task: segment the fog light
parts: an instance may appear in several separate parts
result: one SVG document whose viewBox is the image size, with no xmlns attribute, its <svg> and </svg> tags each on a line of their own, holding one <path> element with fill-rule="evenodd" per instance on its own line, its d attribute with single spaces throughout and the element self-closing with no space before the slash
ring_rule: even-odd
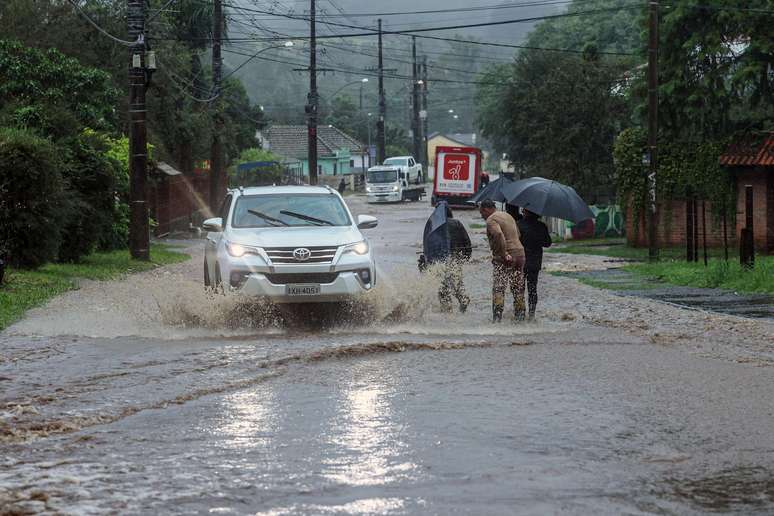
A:
<svg viewBox="0 0 774 516">
<path fill-rule="evenodd" d="M 231 287 L 235 288 L 239 288 L 245 283 L 247 278 L 251 273 L 248 271 L 232 271 L 230 275 L 230 283 Z"/>
<path fill-rule="evenodd" d="M 363 269 L 358 271 L 358 276 L 361 281 L 365 284 L 369 284 L 371 281 L 370 269 Z"/>
</svg>

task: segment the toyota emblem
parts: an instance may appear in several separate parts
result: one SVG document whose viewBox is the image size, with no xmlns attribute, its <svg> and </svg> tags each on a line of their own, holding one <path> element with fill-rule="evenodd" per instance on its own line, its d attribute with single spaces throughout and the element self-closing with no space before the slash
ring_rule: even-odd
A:
<svg viewBox="0 0 774 516">
<path fill-rule="evenodd" d="M 293 251 L 293 255 L 296 261 L 301 261 L 301 262 L 309 260 L 311 256 L 311 251 L 306 248 L 298 248 Z"/>
</svg>

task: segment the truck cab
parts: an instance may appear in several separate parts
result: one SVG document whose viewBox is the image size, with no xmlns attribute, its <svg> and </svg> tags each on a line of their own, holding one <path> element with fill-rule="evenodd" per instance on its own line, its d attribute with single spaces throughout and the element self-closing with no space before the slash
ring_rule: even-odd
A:
<svg viewBox="0 0 774 516">
<path fill-rule="evenodd" d="M 420 184 L 423 180 L 423 176 L 422 165 L 416 162 L 416 160 L 411 156 L 399 156 L 387 158 L 384 162 L 384 166 L 392 166 L 400 168 L 405 174 L 409 184 Z"/>
<path fill-rule="evenodd" d="M 424 192 L 424 188 L 411 184 L 407 173 L 400 166 L 386 165 L 382 165 L 369 168 L 366 175 L 366 186 L 367 200 L 369 203 L 390 202 L 399 202 L 405 200 L 420 200 Z"/>
</svg>

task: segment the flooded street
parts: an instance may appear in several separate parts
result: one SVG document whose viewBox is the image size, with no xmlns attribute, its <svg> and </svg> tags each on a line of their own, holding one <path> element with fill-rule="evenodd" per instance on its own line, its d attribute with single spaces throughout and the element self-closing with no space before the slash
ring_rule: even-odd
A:
<svg viewBox="0 0 774 516">
<path fill-rule="evenodd" d="M 538 322 L 491 324 L 491 270 L 482 222 L 475 211 L 454 212 L 467 226 L 474 246 L 473 261 L 465 266 L 465 280 L 472 302 L 466 314 L 441 313 L 437 299 L 438 277 L 416 271 L 423 224 L 431 210 L 427 203 L 368 206 L 360 196 L 346 198 L 354 214 L 377 215 L 380 225 L 367 233 L 378 254 L 377 287 L 367 307 L 325 314 L 269 310 L 244 299 L 206 294 L 201 283 L 203 241 L 180 242 L 194 258 L 189 262 L 109 282 L 84 282 L 80 289 L 61 296 L 0 334 L 0 514 L 66 513 L 321 514 L 631 514 L 772 513 L 774 503 L 774 322 L 679 307 L 593 288 L 566 276 L 540 275 Z M 593 271 L 609 267 L 602 257 L 546 254 L 546 271 Z"/>
</svg>

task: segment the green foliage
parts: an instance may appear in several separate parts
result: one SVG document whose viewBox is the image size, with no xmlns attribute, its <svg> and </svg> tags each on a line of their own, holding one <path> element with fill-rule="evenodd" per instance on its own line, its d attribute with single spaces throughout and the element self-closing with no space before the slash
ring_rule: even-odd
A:
<svg viewBox="0 0 774 516">
<path fill-rule="evenodd" d="M 64 224 L 63 241 L 59 251 L 59 260 L 66 262 L 77 262 L 84 256 L 92 252 L 103 239 L 110 240 L 109 235 L 113 227 L 116 201 L 116 191 L 115 180 L 119 175 L 120 164 L 106 156 L 107 146 L 104 140 L 94 133 L 85 132 L 65 142 L 66 154 L 64 158 L 63 175 L 69 186 L 72 209 Z"/>
<path fill-rule="evenodd" d="M 604 54 L 610 52 L 635 53 L 642 45 L 637 12 L 625 8 L 597 14 L 547 20 L 536 25 L 527 40 L 527 46 L 574 50 L 576 54 L 526 49 L 519 52 L 512 64 L 500 64 L 489 67 L 481 76 L 476 98 L 478 113 L 476 123 L 485 137 L 492 142 L 497 153 L 506 153 L 520 172 L 526 175 L 551 178 L 571 185 L 591 203 L 614 194 L 615 174 L 612 152 L 616 135 L 631 123 L 631 101 L 622 79 L 636 63 L 630 56 Z M 568 12 L 583 11 L 620 7 L 622 0 L 576 0 L 567 8 Z"/>
<path fill-rule="evenodd" d="M 20 267 L 35 268 L 56 257 L 62 240 L 62 213 L 68 213 L 72 205 L 65 193 L 65 182 L 60 171 L 61 167 L 57 149 L 48 141 L 23 130 L 1 128 L 0 133 L 0 240 L 1 252 L 6 252 L 10 264 Z"/>
<path fill-rule="evenodd" d="M 55 49 L 44 51 L 24 46 L 17 42 L 0 40 L 0 108 L 5 108 L 6 104 L 13 104 L 17 106 L 17 116 L 44 119 L 51 118 L 46 110 L 52 106 L 69 111 L 76 120 L 83 125 L 100 129 L 110 129 L 115 127 L 114 108 L 117 102 L 117 90 L 112 86 L 109 74 L 94 68 L 82 66 L 77 60 L 66 56 Z"/>
<path fill-rule="evenodd" d="M 719 157 L 727 147 L 728 141 L 707 141 L 699 143 L 688 141 L 666 141 L 662 137 L 659 142 L 658 159 L 657 198 L 662 202 L 694 196 L 698 198 L 710 201 L 715 219 L 725 214 L 734 219 L 736 191 L 732 174 L 728 169 L 720 166 Z M 619 193 L 632 206 L 635 219 L 642 212 L 647 194 L 647 184 L 648 166 L 643 164 L 643 157 L 647 149 L 647 134 L 643 129 L 633 128 L 622 132 L 616 140 L 614 153 L 617 172 Z"/>
<path fill-rule="evenodd" d="M 230 187 L 243 186 L 262 186 L 276 184 L 280 184 L 282 179 L 283 168 L 281 164 L 281 158 L 267 150 L 256 148 L 249 148 L 242 151 L 234 163 L 228 170 L 229 183 Z M 238 165 L 251 162 L 276 162 L 276 164 L 266 167 L 260 167 L 248 170 L 240 171 L 236 169 Z"/>
<path fill-rule="evenodd" d="M 647 263 L 625 266 L 626 270 L 672 284 L 708 288 L 719 288 L 738 292 L 761 293 L 774 293 L 774 256 L 761 256 L 756 258 L 754 270 L 747 270 L 741 267 L 738 261 L 726 261 L 719 258 L 711 259 L 707 268 L 702 262 L 692 263 L 681 261 L 670 261 L 658 263 Z"/>
<path fill-rule="evenodd" d="M 771 10 L 771 0 L 751 0 L 744 2 L 745 9 L 741 9 L 737 0 L 718 0 L 708 9 L 693 2 L 684 0 L 663 11 L 660 34 L 659 63 L 660 104 L 659 109 L 660 124 L 665 135 L 671 138 L 697 141 L 722 139 L 730 136 L 737 130 L 771 129 L 774 122 L 774 76 L 771 72 L 771 64 L 774 59 L 774 24 L 771 16 L 763 15 L 756 10 Z M 646 91 L 643 77 L 638 90 L 642 102 L 641 109 L 645 109 Z"/>
<path fill-rule="evenodd" d="M 586 61 L 581 56 L 526 52 L 519 55 L 513 65 L 496 67 L 486 75 L 478 93 L 479 111 L 479 126 L 485 136 L 493 141 L 496 147 L 505 151 L 519 168 L 529 175 L 554 179 L 573 186 L 587 201 L 594 202 L 597 195 L 613 193 L 615 179 L 612 149 L 615 137 L 628 119 L 627 99 L 616 84 L 625 70 L 621 64 L 605 61 Z"/>
</svg>

